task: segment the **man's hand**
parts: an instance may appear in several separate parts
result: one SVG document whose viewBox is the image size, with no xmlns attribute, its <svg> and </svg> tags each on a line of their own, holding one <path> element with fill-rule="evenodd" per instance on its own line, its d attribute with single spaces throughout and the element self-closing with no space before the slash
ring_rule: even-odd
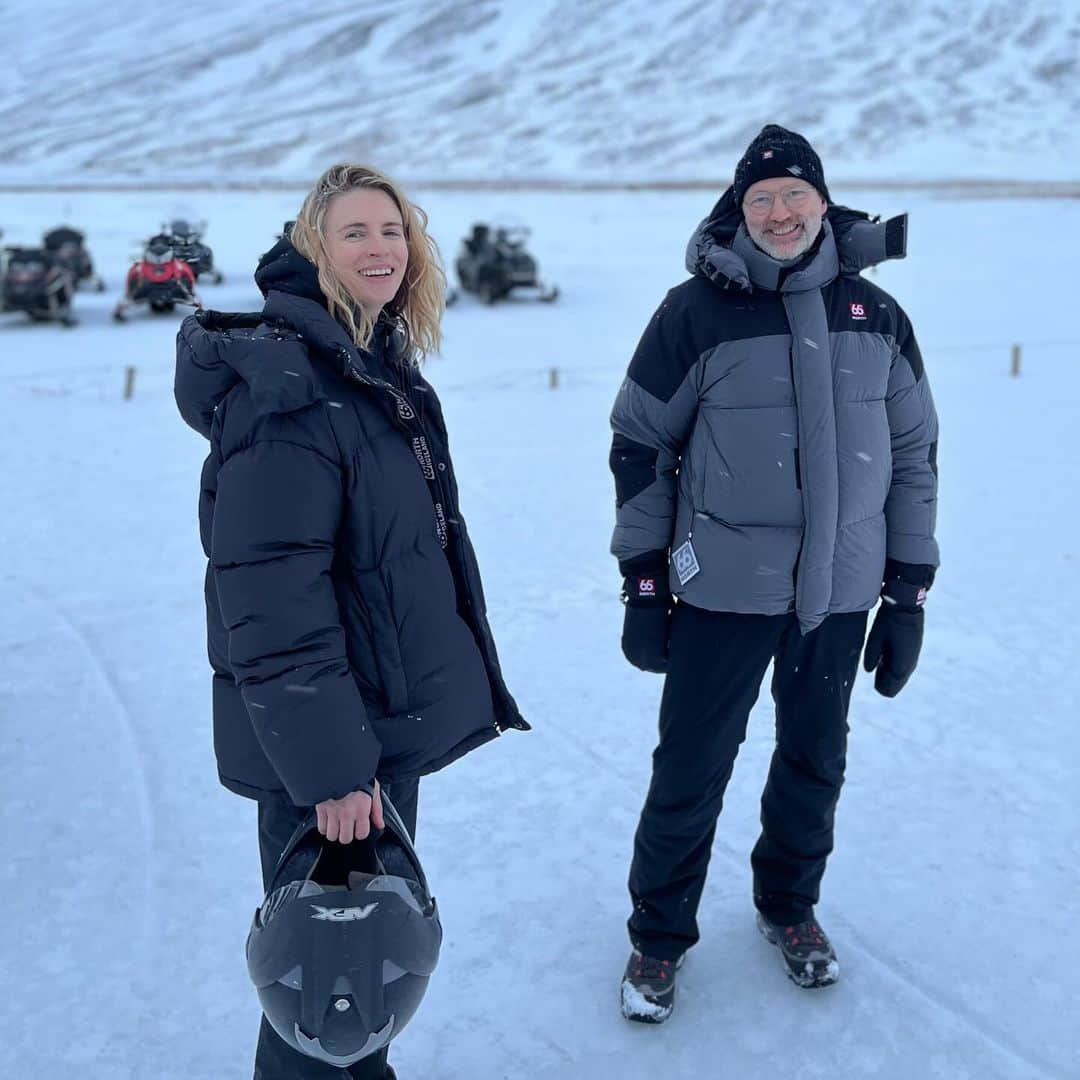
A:
<svg viewBox="0 0 1080 1080">
<path fill-rule="evenodd" d="M 864 666 L 866 671 L 875 673 L 875 690 L 884 696 L 894 698 L 905 685 L 917 665 L 923 639 L 924 607 L 928 589 L 934 578 L 934 567 L 906 564 L 890 560 L 886 565 L 880 605 L 867 639 L 864 655 Z"/>
<path fill-rule="evenodd" d="M 385 827 L 379 783 L 376 779 L 374 783 L 374 793 L 372 797 L 363 791 L 354 791 L 340 799 L 331 799 L 318 803 L 316 807 L 319 832 L 331 841 L 346 844 L 367 838 L 372 826 L 380 830 Z"/>
<path fill-rule="evenodd" d="M 667 670 L 670 621 L 673 600 L 667 586 L 666 575 L 635 575 L 626 577 L 624 583 L 625 614 L 621 643 L 623 652 L 628 661 L 641 670 L 653 673 L 663 673 Z"/>
<path fill-rule="evenodd" d="M 878 693 L 890 698 L 895 697 L 904 686 L 914 671 L 920 654 L 923 635 L 924 614 L 922 610 L 896 609 L 883 600 L 872 625 L 866 644 L 864 656 L 865 671 L 875 673 L 874 685 Z"/>
</svg>

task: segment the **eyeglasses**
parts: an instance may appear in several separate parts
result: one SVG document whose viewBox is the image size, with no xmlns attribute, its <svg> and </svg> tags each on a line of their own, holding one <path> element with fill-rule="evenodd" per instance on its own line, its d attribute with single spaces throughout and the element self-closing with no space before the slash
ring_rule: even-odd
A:
<svg viewBox="0 0 1080 1080">
<path fill-rule="evenodd" d="M 804 206 L 812 191 L 809 187 L 801 186 L 784 190 L 779 193 L 784 205 L 790 209 L 797 210 Z M 775 199 L 774 194 L 762 192 L 749 199 L 744 200 L 744 208 L 756 214 L 763 214 L 772 209 Z"/>
</svg>

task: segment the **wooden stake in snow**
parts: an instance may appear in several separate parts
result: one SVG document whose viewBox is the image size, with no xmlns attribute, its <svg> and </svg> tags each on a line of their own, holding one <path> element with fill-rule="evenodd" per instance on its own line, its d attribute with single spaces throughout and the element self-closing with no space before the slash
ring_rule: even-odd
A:
<svg viewBox="0 0 1080 1080">
<path fill-rule="evenodd" d="M 1020 375 L 1021 369 L 1021 346 L 1018 344 L 1013 344 L 1011 351 L 1011 375 L 1015 377 Z"/>
<path fill-rule="evenodd" d="M 136 370 L 134 366 L 127 366 L 125 370 L 124 400 L 130 400 L 133 396 Z"/>
</svg>

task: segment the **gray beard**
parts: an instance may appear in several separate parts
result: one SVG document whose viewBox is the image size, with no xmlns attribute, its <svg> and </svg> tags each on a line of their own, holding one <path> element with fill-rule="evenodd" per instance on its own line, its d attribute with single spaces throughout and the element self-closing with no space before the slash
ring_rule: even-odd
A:
<svg viewBox="0 0 1080 1080">
<path fill-rule="evenodd" d="M 820 221 L 817 230 L 811 236 L 809 230 L 804 229 L 803 237 L 795 251 L 791 255 L 782 256 L 773 250 L 763 234 L 760 239 L 751 234 L 751 238 L 757 247 L 770 257 L 777 261 L 783 266 L 790 266 L 799 260 L 810 248 L 816 239 L 821 227 Z"/>
</svg>

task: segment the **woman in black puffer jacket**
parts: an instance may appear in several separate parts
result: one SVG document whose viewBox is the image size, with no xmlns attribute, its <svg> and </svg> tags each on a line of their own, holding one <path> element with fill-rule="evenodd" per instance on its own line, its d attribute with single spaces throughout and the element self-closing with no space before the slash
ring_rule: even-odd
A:
<svg viewBox="0 0 1080 1080">
<path fill-rule="evenodd" d="M 316 806 L 320 829 L 329 840 L 350 843 L 382 824 L 380 790 L 387 790 L 411 831 L 415 829 L 417 780 L 510 728 L 528 729 L 501 676 L 474 553 L 462 518 L 439 400 L 419 372 L 419 359 L 438 347 L 445 281 L 423 215 L 387 177 L 364 166 L 329 168 L 309 194 L 291 231 L 261 261 L 255 276 L 266 302 L 260 315 L 197 314 L 185 320 L 179 335 L 175 396 L 184 419 L 212 443 L 202 476 L 200 531 L 208 562 L 206 589 L 216 755 L 222 784 L 259 802 L 260 851 L 266 880 L 297 823 Z M 352 1066 L 349 1074 L 297 1054 L 264 1021 L 256 1061 L 256 1077 L 392 1077 L 383 1052 Z"/>
</svg>

